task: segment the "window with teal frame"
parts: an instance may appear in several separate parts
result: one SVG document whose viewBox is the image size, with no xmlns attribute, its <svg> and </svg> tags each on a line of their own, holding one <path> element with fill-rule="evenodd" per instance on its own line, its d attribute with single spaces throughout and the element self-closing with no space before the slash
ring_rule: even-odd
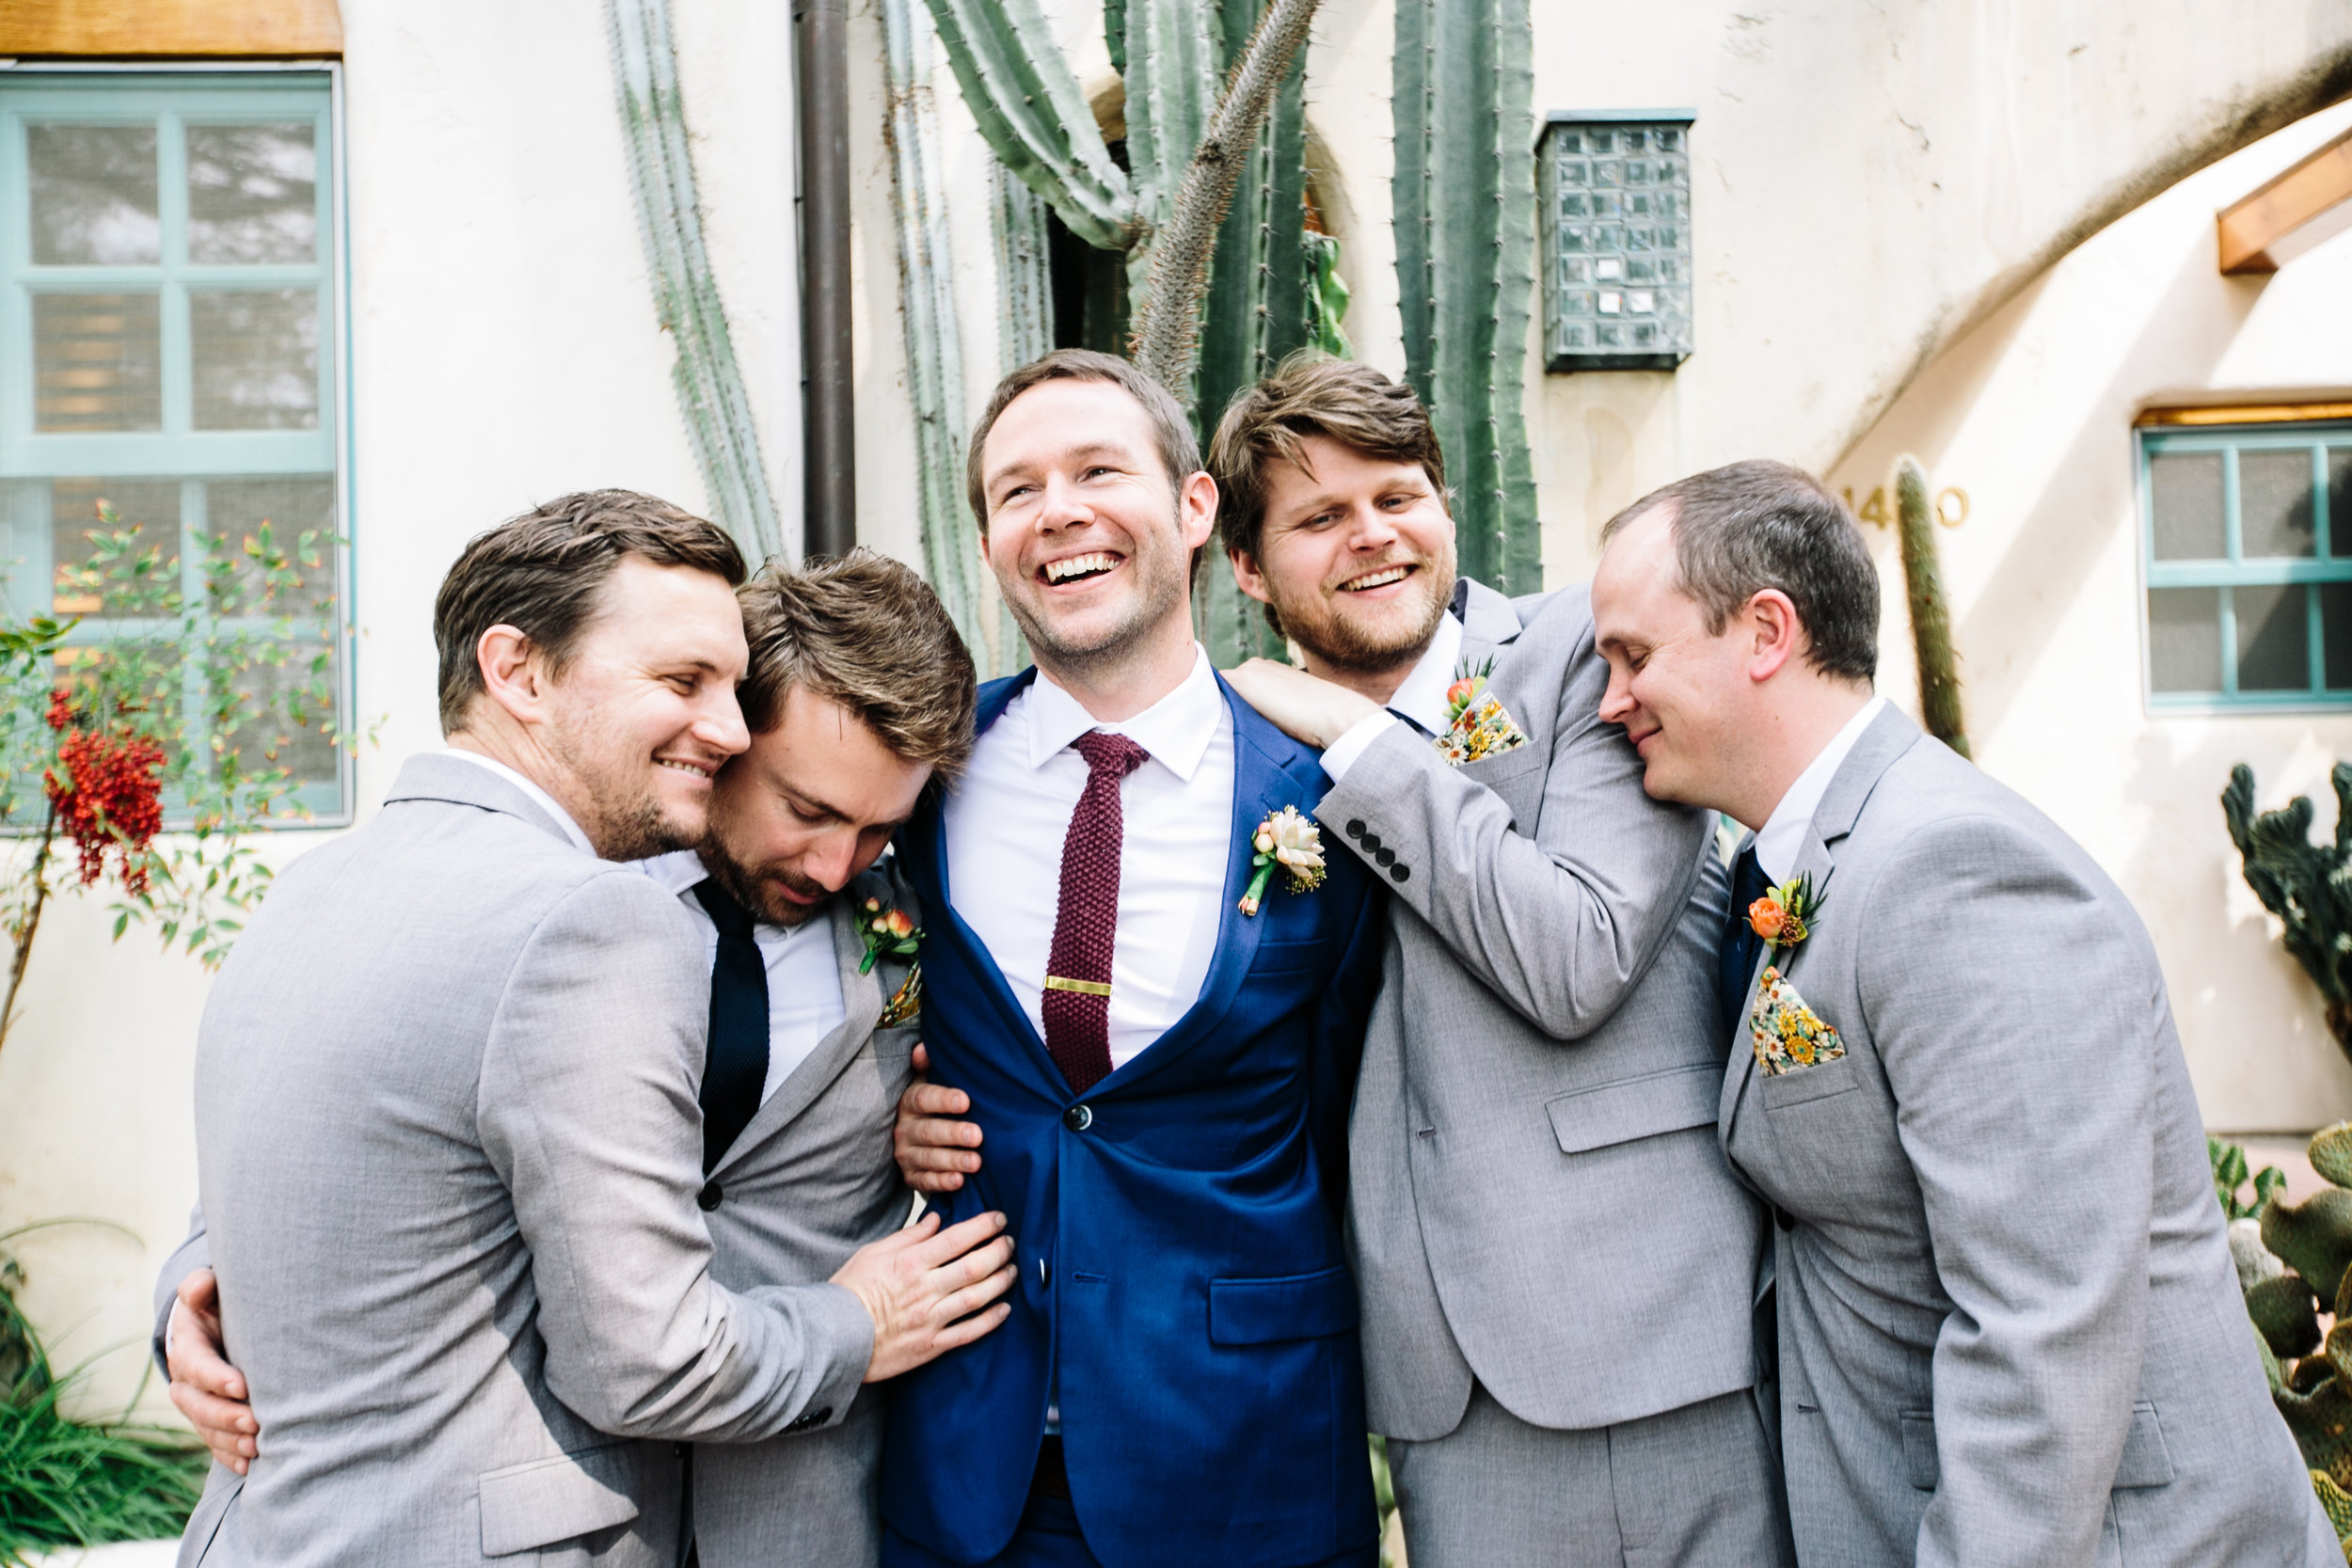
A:
<svg viewBox="0 0 2352 1568">
<path fill-rule="evenodd" d="M 2142 430 L 2138 436 L 2149 689 L 2153 708 L 2262 709 L 2352 705 L 2352 421 Z"/>
<path fill-rule="evenodd" d="M 349 761 L 335 736 L 346 725 L 350 657 L 340 590 L 344 578 L 339 233 L 330 74 L 314 70 L 203 72 L 7 72 L 0 80 L 0 588 L 12 619 L 44 612 L 77 621 L 61 656 L 61 679 L 113 640 L 155 636 L 165 621 L 127 608 L 91 576 L 105 533 L 130 530 L 193 604 L 255 605 L 256 595 L 204 595 L 207 560 L 248 560 L 253 541 L 316 541 L 297 586 L 270 598 L 268 613 L 205 624 L 205 631 L 277 640 L 285 658 L 245 662 L 233 677 L 262 704 L 295 679 L 331 689 L 333 712 L 310 711 L 267 736 L 210 734 L 192 673 L 184 709 L 189 742 L 218 748 L 257 743 L 292 776 L 291 802 L 324 822 L 349 816 Z"/>
</svg>

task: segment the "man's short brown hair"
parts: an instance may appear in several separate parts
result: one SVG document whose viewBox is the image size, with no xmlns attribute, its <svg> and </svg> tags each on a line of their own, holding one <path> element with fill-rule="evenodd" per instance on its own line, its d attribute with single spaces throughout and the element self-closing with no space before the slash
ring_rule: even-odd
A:
<svg viewBox="0 0 2352 1568">
<path fill-rule="evenodd" d="M 1142 405 L 1152 425 L 1157 453 L 1167 471 L 1172 493 L 1179 494 L 1185 481 L 1202 467 L 1197 436 L 1181 405 L 1168 390 L 1126 360 L 1088 349 L 1059 349 L 1010 372 L 999 382 L 973 431 L 967 449 L 967 490 L 969 503 L 983 534 L 989 526 L 983 466 L 985 440 L 1006 407 L 1020 395 L 1045 382 L 1059 379 L 1107 383 L 1124 389 Z"/>
<path fill-rule="evenodd" d="M 974 661 L 936 594 L 914 570 L 894 560 L 860 547 L 836 560 L 812 562 L 795 570 L 772 563 L 739 592 L 749 647 L 748 672 L 737 693 L 747 725 L 755 735 L 771 732 L 781 723 L 787 693 L 797 687 L 842 706 L 865 723 L 895 755 L 908 762 L 929 764 L 937 781 L 955 777 L 967 760 L 974 741 L 977 685 Z"/>
<path fill-rule="evenodd" d="M 1287 357 L 1271 374 L 1234 399 L 1220 420 L 1210 447 L 1209 468 L 1219 489 L 1219 534 L 1225 550 L 1258 556 L 1273 466 L 1285 462 L 1305 468 L 1301 439 L 1322 435 L 1367 457 L 1419 465 L 1442 500 L 1446 495 L 1443 454 L 1425 408 L 1410 387 L 1392 380 L 1370 366 L 1305 350 Z"/>
<path fill-rule="evenodd" d="M 658 499 L 620 488 L 565 495 L 474 537 L 450 570 L 437 595 L 434 625 L 439 665 L 439 711 L 444 736 L 463 730 L 475 698 L 486 691 L 475 651 L 483 634 L 495 626 L 514 626 L 560 674 L 598 607 L 600 590 L 621 559 L 633 554 L 660 566 L 703 570 L 739 587 L 747 573 L 741 553 L 723 528 Z"/>
</svg>

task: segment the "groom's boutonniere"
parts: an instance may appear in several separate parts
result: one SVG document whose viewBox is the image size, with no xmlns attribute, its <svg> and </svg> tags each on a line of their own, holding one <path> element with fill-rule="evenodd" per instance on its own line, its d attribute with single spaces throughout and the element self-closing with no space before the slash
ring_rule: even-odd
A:
<svg viewBox="0 0 2352 1568">
<path fill-rule="evenodd" d="M 894 1027 L 908 1022 L 919 1012 L 922 991 L 922 970 L 917 955 L 924 933 L 901 909 L 885 906 L 882 898 L 870 896 L 864 900 L 856 924 L 866 950 L 858 972 L 867 974 L 884 954 L 914 959 L 904 980 L 884 1006 L 877 1026 Z"/>
<path fill-rule="evenodd" d="M 1747 918 L 1752 930 L 1764 941 L 1775 958 L 1807 939 L 1811 923 L 1818 920 L 1820 903 L 1809 874 L 1771 888 L 1748 908 Z"/>
<path fill-rule="evenodd" d="M 1253 876 L 1238 906 L 1245 917 L 1257 914 L 1270 880 L 1278 867 L 1285 872 L 1289 888 L 1295 893 L 1311 892 L 1324 880 L 1325 865 L 1318 826 L 1292 805 L 1269 814 L 1253 834 Z"/>
<path fill-rule="evenodd" d="M 1486 690 L 1494 662 L 1491 657 L 1474 670 L 1466 661 L 1457 668 L 1456 678 L 1447 689 L 1448 726 L 1433 742 L 1434 746 L 1451 765 L 1459 766 L 1506 752 L 1526 744 L 1527 736 L 1499 701 Z"/>
</svg>

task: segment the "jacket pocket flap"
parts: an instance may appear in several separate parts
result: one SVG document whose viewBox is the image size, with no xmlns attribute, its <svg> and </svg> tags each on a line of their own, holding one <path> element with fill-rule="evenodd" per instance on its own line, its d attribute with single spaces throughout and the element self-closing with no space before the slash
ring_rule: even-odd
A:
<svg viewBox="0 0 2352 1568">
<path fill-rule="evenodd" d="M 536 1460 L 482 1474 L 479 1484 L 484 1556 L 498 1557 L 539 1547 L 628 1522 L 639 1514 L 638 1505 L 626 1489 L 629 1476 L 625 1444 L 612 1444 L 591 1449 Z"/>
<path fill-rule="evenodd" d="M 1562 1151 L 1570 1154 L 1716 1122 L 1724 1080 L 1723 1069 L 1708 1064 L 1647 1074 L 1557 1097 L 1545 1104 Z"/>
<path fill-rule="evenodd" d="M 2176 1476 L 2157 1412 L 2153 1404 L 2144 1402 L 2135 1404 L 2113 1486 L 2120 1489 L 2169 1485 Z"/>
<path fill-rule="evenodd" d="M 1847 1092 L 1860 1086 L 1859 1070 L 1855 1058 L 1849 1055 L 1779 1074 L 1759 1074 L 1757 1081 L 1762 1102 L 1770 1110 L 1783 1110 Z"/>
<path fill-rule="evenodd" d="M 1216 1279 L 1209 1282 L 1209 1328 L 1212 1344 L 1241 1345 L 1335 1335 L 1359 1325 L 1358 1299 L 1350 1272 L 1344 1265 L 1304 1275 L 1261 1279 Z"/>
</svg>

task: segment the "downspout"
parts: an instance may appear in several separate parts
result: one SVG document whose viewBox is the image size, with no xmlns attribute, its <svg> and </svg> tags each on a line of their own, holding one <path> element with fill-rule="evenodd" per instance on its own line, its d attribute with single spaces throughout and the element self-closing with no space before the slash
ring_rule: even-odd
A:
<svg viewBox="0 0 2352 1568">
<path fill-rule="evenodd" d="M 850 272 L 851 256 L 845 0 L 796 0 L 794 15 L 801 178 L 800 230 L 804 379 L 804 555 L 838 557 L 856 544 Z"/>
</svg>

